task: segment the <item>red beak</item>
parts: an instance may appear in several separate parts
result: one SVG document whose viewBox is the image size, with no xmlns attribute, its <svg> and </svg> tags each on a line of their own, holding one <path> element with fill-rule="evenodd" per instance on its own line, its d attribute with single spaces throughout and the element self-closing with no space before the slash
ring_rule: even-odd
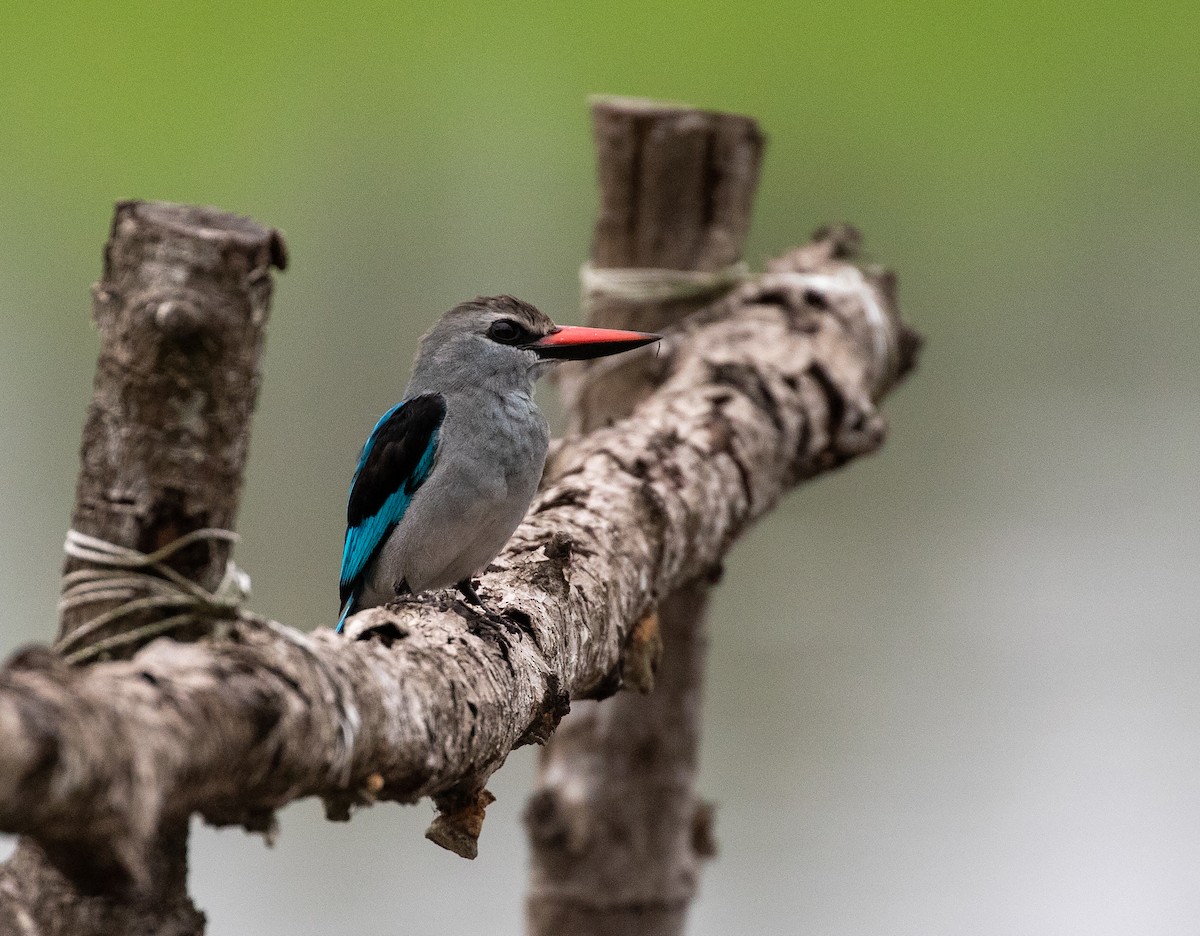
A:
<svg viewBox="0 0 1200 936">
<path fill-rule="evenodd" d="M 586 360 L 614 354 L 640 347 L 661 339 L 661 335 L 641 332 L 587 327 L 562 326 L 528 346 L 544 359 Z"/>
</svg>

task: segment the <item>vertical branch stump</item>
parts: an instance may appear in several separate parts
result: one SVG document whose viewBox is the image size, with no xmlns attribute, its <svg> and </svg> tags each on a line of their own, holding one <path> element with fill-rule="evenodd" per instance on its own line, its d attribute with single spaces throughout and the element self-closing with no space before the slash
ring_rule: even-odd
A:
<svg viewBox="0 0 1200 936">
<path fill-rule="evenodd" d="M 149 554 L 197 528 L 233 528 L 249 443 L 249 429 L 260 382 L 260 360 L 272 286 L 269 268 L 287 265 L 281 234 L 246 218 L 206 208 L 134 201 L 117 204 L 105 256 L 103 278 L 93 288 L 93 318 L 102 338 L 92 397 L 83 429 L 79 478 L 71 526 L 80 532 Z M 231 545 L 208 539 L 185 548 L 166 561 L 169 566 L 210 591 L 221 581 Z M 111 606 L 93 604 L 62 613 L 59 634 L 64 637 Z M 126 618 L 86 638 L 88 644 L 136 626 L 139 620 Z M 84 564 L 69 557 L 64 572 L 73 572 Z"/>
<path fill-rule="evenodd" d="M 73 529 L 118 545 L 149 553 L 192 531 L 208 527 L 232 529 L 238 505 L 260 375 L 260 362 L 272 285 L 270 269 L 286 267 L 286 249 L 280 233 L 239 216 L 208 208 L 135 201 L 118 203 L 105 253 L 103 278 L 94 288 L 94 319 L 102 337 L 93 395 L 84 425 Z M 20 840 L 14 857 L 0 868 L 0 932 L 61 936 L 199 936 L 205 921 L 186 893 L 188 813 L 172 813 L 170 803 L 138 803 L 153 859 L 119 856 L 99 861 L 110 849 L 92 848 L 75 831 L 60 842 Z M 222 580 L 231 544 L 204 540 L 177 552 L 166 564 L 209 591 Z M 156 619 L 152 609 L 121 617 L 78 642 L 84 645 L 131 630 Z M 93 603 L 61 614 L 60 637 L 68 636 L 114 604 Z M 29 666 L 62 666 L 64 680 L 72 672 L 37 649 L 26 652 Z M 88 830 L 94 841 L 103 842 L 108 834 L 101 821 Z M 81 823 L 65 814 L 60 823 L 65 831 Z M 73 572 L 84 564 L 69 558 L 64 571 Z"/>
<path fill-rule="evenodd" d="M 579 936 L 663 936 L 682 933 L 701 861 L 711 853 L 710 810 L 695 794 L 709 584 L 700 580 L 664 599 L 656 613 L 664 651 L 648 695 L 625 693 L 601 703 L 579 702 L 543 751 L 536 787 L 525 818 L 531 841 L 532 866 L 527 905 L 527 930 L 536 936 L 570 933 Z M 629 99 L 598 99 L 592 109 L 598 157 L 600 205 L 591 258 L 594 269 L 637 268 L 717 272 L 739 262 L 749 228 L 764 141 L 756 122 L 747 117 Z M 656 384 L 652 355 L 576 369 L 565 373 L 560 385 L 569 406 L 571 431 L 585 432 L 626 415 Z M 589 324 L 645 330 L 663 329 L 713 301 L 719 293 L 712 292 L 657 302 L 599 295 L 590 302 Z M 639 626 L 625 656 L 638 658 L 639 683 L 656 661 L 653 649 L 659 635 Z"/>
</svg>

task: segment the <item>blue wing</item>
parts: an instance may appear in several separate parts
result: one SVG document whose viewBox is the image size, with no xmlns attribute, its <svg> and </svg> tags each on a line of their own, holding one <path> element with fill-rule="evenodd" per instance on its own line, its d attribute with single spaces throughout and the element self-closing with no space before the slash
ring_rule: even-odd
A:
<svg viewBox="0 0 1200 936">
<path fill-rule="evenodd" d="M 405 401 L 392 408 L 378 422 L 364 445 L 352 481 L 347 506 L 347 526 L 340 577 L 341 619 L 338 626 L 339 631 L 361 590 L 362 580 L 367 568 L 390 533 L 403 517 L 415 493 L 431 472 L 435 460 L 440 428 L 446 412 L 444 399 L 438 394 L 426 394 Z"/>
</svg>

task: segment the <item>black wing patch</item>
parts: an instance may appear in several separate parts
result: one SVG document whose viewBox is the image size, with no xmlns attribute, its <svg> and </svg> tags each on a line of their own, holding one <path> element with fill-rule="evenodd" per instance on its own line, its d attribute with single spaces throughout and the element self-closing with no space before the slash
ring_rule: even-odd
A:
<svg viewBox="0 0 1200 936">
<path fill-rule="evenodd" d="M 349 596 L 375 553 L 402 517 L 412 496 L 432 470 L 440 427 L 446 412 L 445 401 L 439 394 L 426 394 L 403 402 L 392 409 L 379 420 L 363 448 L 352 483 L 347 506 L 347 529 L 340 581 L 343 602 Z"/>
<path fill-rule="evenodd" d="M 378 512 L 388 498 L 404 485 L 408 494 L 412 494 L 420 483 L 416 476 L 416 468 L 426 453 L 432 435 L 440 426 L 447 412 L 444 400 L 440 394 L 425 394 L 399 404 L 382 417 L 364 446 L 351 488 L 347 509 L 348 526 L 352 527 Z"/>
</svg>

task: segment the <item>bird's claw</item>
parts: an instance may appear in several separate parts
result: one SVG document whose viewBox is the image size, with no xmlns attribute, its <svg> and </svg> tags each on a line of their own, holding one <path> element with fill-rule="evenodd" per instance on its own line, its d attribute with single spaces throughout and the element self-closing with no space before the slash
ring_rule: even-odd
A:
<svg viewBox="0 0 1200 936">
<path fill-rule="evenodd" d="M 522 633 L 520 627 L 502 615 L 490 610 L 486 608 L 480 609 L 474 609 L 477 620 L 482 622 L 486 621 L 490 626 L 498 630 L 502 629 L 510 635 L 518 635 Z"/>
<path fill-rule="evenodd" d="M 472 605 L 477 616 L 496 627 L 502 628 L 510 634 L 521 634 L 521 628 L 509 619 L 489 608 L 478 595 L 471 580 L 466 579 L 456 585 L 457 590 L 462 594 L 468 604 Z"/>
<path fill-rule="evenodd" d="M 464 597 L 468 603 L 477 607 L 487 610 L 486 606 L 475 590 L 473 582 L 469 577 L 456 584 L 456 588 Z"/>
</svg>

